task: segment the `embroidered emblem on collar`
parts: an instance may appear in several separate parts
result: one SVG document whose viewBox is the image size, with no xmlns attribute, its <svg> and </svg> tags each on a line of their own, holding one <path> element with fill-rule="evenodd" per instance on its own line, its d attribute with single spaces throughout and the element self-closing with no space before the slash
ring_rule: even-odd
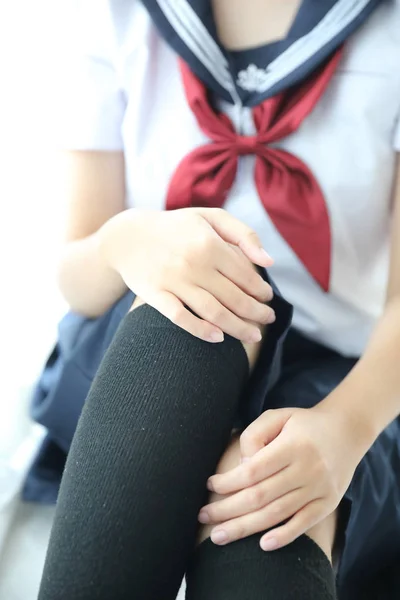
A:
<svg viewBox="0 0 400 600">
<path fill-rule="evenodd" d="M 254 91 L 259 92 L 263 91 L 264 87 L 269 76 L 269 68 L 263 69 L 258 67 L 254 64 L 249 64 L 245 70 L 242 70 L 238 73 L 237 84 L 241 88 L 250 92 Z"/>
</svg>

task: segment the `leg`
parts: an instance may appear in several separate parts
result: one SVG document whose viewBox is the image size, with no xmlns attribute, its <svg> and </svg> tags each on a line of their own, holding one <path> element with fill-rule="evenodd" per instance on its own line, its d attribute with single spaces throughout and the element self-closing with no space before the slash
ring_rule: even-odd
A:
<svg viewBox="0 0 400 600">
<path fill-rule="evenodd" d="M 212 526 L 201 526 L 198 540 L 200 544 L 195 552 L 187 577 L 187 600 L 266 600 L 278 598 L 284 600 L 333 600 L 335 596 L 335 584 L 331 560 L 336 528 L 336 515 L 335 513 L 313 528 L 291 545 L 273 553 L 264 553 L 259 546 L 260 533 L 222 547 L 214 546 L 209 538 Z M 239 438 L 236 434 L 232 439 L 218 465 L 216 472 L 223 473 L 237 466 L 240 460 Z M 209 500 L 213 502 L 222 498 L 216 494 L 211 494 Z"/>
<path fill-rule="evenodd" d="M 211 345 L 196 339 L 181 330 L 148 306 L 142 306 L 127 315 L 103 361 L 87 399 L 67 461 L 39 596 L 40 600 L 80 599 L 117 600 L 174 600 L 196 539 L 198 511 L 205 500 L 206 479 L 214 470 L 229 439 L 242 388 L 248 376 L 248 361 L 242 345 L 228 336 L 223 344 Z"/>
</svg>

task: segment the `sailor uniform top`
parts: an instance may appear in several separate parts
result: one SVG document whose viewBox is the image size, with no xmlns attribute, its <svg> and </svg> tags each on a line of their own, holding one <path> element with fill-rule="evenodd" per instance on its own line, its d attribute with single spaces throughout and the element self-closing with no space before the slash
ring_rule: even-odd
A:
<svg viewBox="0 0 400 600">
<path fill-rule="evenodd" d="M 127 206 L 159 209 L 178 208 L 183 188 L 170 188 L 187 157 L 219 143 L 209 127 L 203 124 L 204 112 L 231 131 L 235 168 L 221 205 L 256 231 L 267 251 L 276 261 L 270 273 L 286 299 L 294 306 L 293 325 L 306 336 L 348 356 L 360 355 L 384 306 L 389 262 L 392 188 L 397 154 L 400 148 L 400 0 L 304 0 L 285 39 L 241 52 L 226 51 L 218 42 L 210 1 L 202 0 L 79 0 L 74 7 L 69 0 L 59 29 L 68 34 L 68 56 L 64 57 L 57 86 L 61 90 L 58 135 L 59 144 L 68 149 L 124 151 L 126 164 Z M 297 106 L 308 88 L 323 78 L 323 89 L 311 108 L 296 124 L 269 138 L 261 132 L 256 116 L 278 105 L 280 118 L 295 97 Z M 286 189 L 294 163 L 300 180 L 308 172 L 301 192 Z M 199 205 L 191 186 L 185 188 L 185 206 Z M 293 213 L 298 213 L 293 236 L 284 224 L 294 218 L 285 211 L 288 206 Z M 202 98 L 202 116 L 194 110 L 193 97 Z M 260 160 L 268 182 L 260 188 Z M 211 190 L 203 205 L 216 205 Z M 273 155 L 284 157 L 283 164 L 274 163 Z M 275 213 L 269 206 L 275 202 Z"/>
</svg>

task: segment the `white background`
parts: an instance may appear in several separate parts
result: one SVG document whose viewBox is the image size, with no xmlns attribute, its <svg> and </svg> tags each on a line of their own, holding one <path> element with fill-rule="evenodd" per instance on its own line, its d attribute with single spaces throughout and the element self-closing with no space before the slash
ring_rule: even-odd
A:
<svg viewBox="0 0 400 600">
<path fill-rule="evenodd" d="M 5 411 L 12 401 L 11 390 L 29 384 L 39 369 L 53 337 L 55 323 L 62 309 L 54 283 L 54 267 L 57 259 L 62 213 L 60 186 L 61 180 L 53 141 L 58 108 L 53 103 L 58 60 L 57 41 L 57 0 L 0 0 L 0 266 L 1 280 L 0 307 L 0 329 L 2 341 L 0 348 L 0 369 L 2 381 L 0 396 L 0 408 Z M 4 414 L 0 412 L 0 448 L 4 450 L 9 432 Z"/>
<path fill-rule="evenodd" d="M 31 388 L 55 337 L 56 323 L 64 308 L 56 290 L 54 275 L 60 240 L 62 212 L 60 187 L 62 183 L 54 147 L 54 134 L 58 117 L 54 89 L 59 61 L 58 41 L 60 37 L 59 0 L 0 0 L 0 292 L 0 589 L 0 600 L 35 600 L 53 509 L 19 505 L 16 495 L 40 431 L 32 427 L 27 416 L 27 404 Z"/>
</svg>

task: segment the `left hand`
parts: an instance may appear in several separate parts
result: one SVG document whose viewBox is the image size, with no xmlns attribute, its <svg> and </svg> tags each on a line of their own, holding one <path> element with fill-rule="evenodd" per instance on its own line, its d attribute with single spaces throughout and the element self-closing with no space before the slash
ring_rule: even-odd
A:
<svg viewBox="0 0 400 600">
<path fill-rule="evenodd" d="M 265 550 L 275 550 L 292 542 L 326 517 L 334 512 L 346 492 L 358 464 L 368 449 L 354 432 L 348 417 L 336 410 L 326 409 L 323 402 L 311 409 L 288 408 L 266 411 L 243 432 L 240 439 L 241 452 L 244 462 L 230 471 L 212 476 L 208 482 L 208 489 L 222 495 L 231 496 L 203 507 L 199 516 L 200 523 L 219 524 L 212 530 L 211 539 L 218 530 L 227 533 L 227 543 L 270 529 L 261 539 L 260 545 Z M 207 518 L 200 516 L 205 512 Z"/>
</svg>

